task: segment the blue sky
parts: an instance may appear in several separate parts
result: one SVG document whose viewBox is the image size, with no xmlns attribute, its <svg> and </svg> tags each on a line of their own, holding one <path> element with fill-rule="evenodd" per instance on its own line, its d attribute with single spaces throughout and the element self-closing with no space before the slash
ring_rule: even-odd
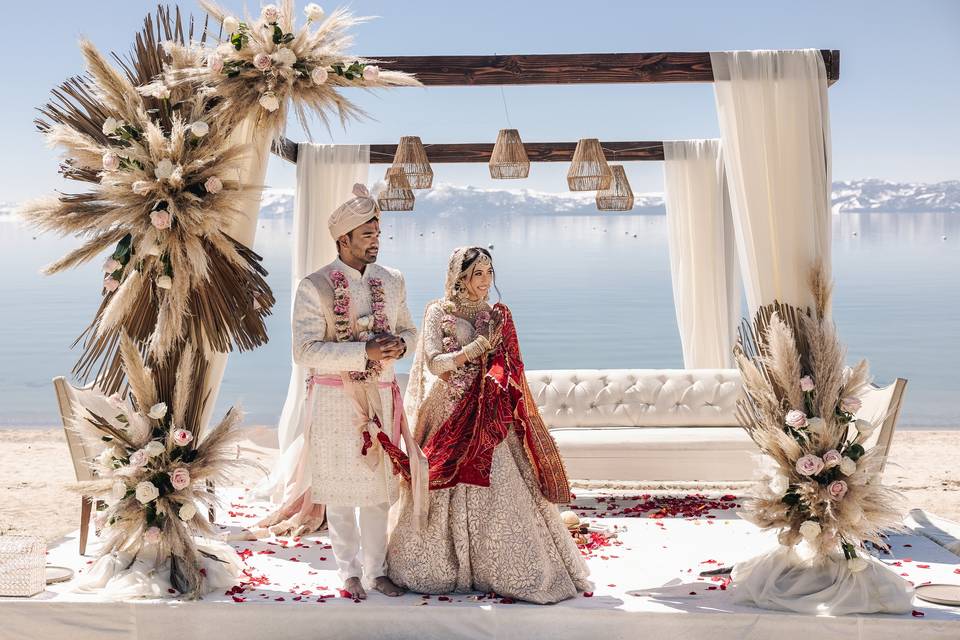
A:
<svg viewBox="0 0 960 640">
<path fill-rule="evenodd" d="M 395 1 L 356 0 L 350 5 L 356 14 L 381 16 L 356 30 L 356 54 L 382 55 L 674 51 L 770 48 L 834 48 L 842 50 L 841 79 L 830 91 L 835 179 L 876 178 L 928 182 L 960 178 L 960 123 L 960 0 L 914 0 L 909 2 L 765 1 L 583 2 L 561 1 Z M 492 142 L 505 121 L 504 97 L 512 123 L 528 141 L 576 140 L 582 136 L 616 140 L 671 139 L 718 136 L 715 107 L 711 85 L 651 85 L 589 85 L 558 87 L 505 87 L 503 98 L 499 88 L 402 89 L 370 95 L 356 92 L 356 100 L 376 118 L 333 130 L 332 138 L 320 125 L 314 131 L 316 142 L 394 142 L 402 135 L 419 135 L 427 142 Z M 18 4 L 19 18 L 7 28 L 8 83 L 1 106 L 0 201 L 14 201 L 43 194 L 53 189 L 73 189 L 56 175 L 57 152 L 46 148 L 31 122 L 53 86 L 82 69 L 76 41 L 83 34 L 104 51 L 127 53 L 143 17 L 156 4 L 131 0 L 49 1 Z M 491 181 L 483 165 L 437 165 L 438 180 L 487 187 L 527 187 L 549 191 L 564 191 L 563 164 L 539 164 L 526 182 Z M 636 192 L 662 190 L 660 163 L 628 163 L 627 170 Z M 270 186 L 293 187 L 293 167 L 274 158 L 267 176 Z M 186 0 L 179 5 L 186 11 L 201 15 L 197 2 Z M 300 141 L 305 136 L 293 122 L 287 136 Z M 238 2 L 221 3 L 241 14 L 244 5 Z"/>
</svg>

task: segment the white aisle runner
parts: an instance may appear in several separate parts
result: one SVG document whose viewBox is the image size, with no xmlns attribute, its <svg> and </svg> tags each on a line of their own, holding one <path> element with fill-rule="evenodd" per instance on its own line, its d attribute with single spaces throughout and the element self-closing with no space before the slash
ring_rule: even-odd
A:
<svg viewBox="0 0 960 640">
<path fill-rule="evenodd" d="M 247 579 L 229 592 L 216 592 L 195 603 L 174 599 L 115 603 L 99 602 L 95 596 L 68 593 L 70 585 L 57 585 L 35 599 L 0 599 L 0 639 L 55 638 L 218 640 L 308 638 L 522 638 L 577 639 L 654 638 L 838 638 L 891 639 L 960 638 L 960 610 L 917 602 L 913 614 L 820 618 L 767 611 L 735 605 L 725 578 L 699 578 L 699 571 L 732 564 L 775 545 L 775 537 L 736 517 L 734 496 L 679 496 L 620 493 L 613 495 L 582 492 L 575 503 L 580 514 L 620 532 L 617 543 L 587 551 L 595 591 L 550 607 L 515 603 L 477 593 L 427 598 L 413 593 L 394 600 L 375 593 L 362 604 L 340 597 L 332 552 L 325 536 L 232 543 L 246 563 Z M 926 581 L 960 583 L 960 559 L 924 536 L 892 536 L 893 555 L 883 560 L 918 585 Z M 270 509 L 267 503 L 248 502 L 237 495 L 219 520 L 233 529 L 255 522 Z M 78 558 L 74 537 L 51 549 L 49 561 L 82 570 L 88 558 Z"/>
</svg>

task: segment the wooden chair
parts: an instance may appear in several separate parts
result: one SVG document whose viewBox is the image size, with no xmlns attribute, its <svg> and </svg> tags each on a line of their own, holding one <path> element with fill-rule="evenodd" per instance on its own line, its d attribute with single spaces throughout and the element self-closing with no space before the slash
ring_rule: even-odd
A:
<svg viewBox="0 0 960 640">
<path fill-rule="evenodd" d="M 867 449 L 873 446 L 879 447 L 883 455 L 883 462 L 880 470 L 881 474 L 886 463 L 896 426 L 902 406 L 907 380 L 902 378 L 898 378 L 892 383 L 883 387 L 873 385 L 861 398 L 863 403 L 856 415 L 857 418 L 864 419 L 881 426 L 866 440 Z"/>
<path fill-rule="evenodd" d="M 76 476 L 78 482 L 91 480 L 95 479 L 95 475 L 90 465 L 90 461 L 101 452 L 91 450 L 85 442 L 69 426 L 76 413 L 81 407 L 79 394 L 90 393 L 85 389 L 78 389 L 69 384 L 63 376 L 53 378 L 53 383 L 65 432 L 66 439 Z M 80 554 L 84 556 L 88 539 L 89 527 L 95 501 L 90 496 L 82 496 L 79 547 Z"/>
</svg>

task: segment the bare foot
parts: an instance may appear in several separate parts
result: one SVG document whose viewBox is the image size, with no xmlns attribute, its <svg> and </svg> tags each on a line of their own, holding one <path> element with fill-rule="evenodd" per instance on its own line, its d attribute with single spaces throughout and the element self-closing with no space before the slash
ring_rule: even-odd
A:
<svg viewBox="0 0 960 640">
<path fill-rule="evenodd" d="M 368 597 L 361 583 L 361 579 L 358 577 L 351 577 L 345 581 L 343 589 L 349 593 L 353 599 L 365 600 Z"/>
<path fill-rule="evenodd" d="M 397 597 L 402 595 L 407 592 L 395 584 L 388 576 L 384 575 L 376 578 L 374 581 L 374 588 L 378 591 L 390 597 Z"/>
</svg>

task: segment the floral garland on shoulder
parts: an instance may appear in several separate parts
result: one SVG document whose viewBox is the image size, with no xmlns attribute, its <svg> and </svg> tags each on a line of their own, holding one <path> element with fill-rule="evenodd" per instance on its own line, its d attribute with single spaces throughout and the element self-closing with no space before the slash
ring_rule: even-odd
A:
<svg viewBox="0 0 960 640">
<path fill-rule="evenodd" d="M 440 304 L 444 314 L 441 319 L 442 345 L 445 353 L 454 353 L 463 347 L 456 335 L 456 321 L 458 317 L 454 313 L 457 307 L 453 301 L 446 300 Z M 473 379 L 473 372 L 469 366 L 459 368 L 453 372 L 448 382 L 459 393 L 465 392 Z M 478 333 L 492 322 L 492 316 L 489 311 L 485 310 L 478 313 L 472 324 Z"/>
<path fill-rule="evenodd" d="M 372 278 L 367 281 L 370 287 L 372 306 L 372 315 L 359 318 L 357 322 L 359 330 L 357 337 L 360 341 L 367 342 L 376 335 L 389 332 L 389 323 L 385 311 L 385 296 L 382 279 Z M 350 304 L 349 283 L 345 274 L 339 270 L 331 273 L 330 277 L 334 292 L 335 333 L 337 342 L 346 342 L 355 340 L 350 325 Z M 384 367 L 381 362 L 368 360 L 366 368 L 363 372 L 354 371 L 348 372 L 354 382 L 365 382 L 378 379 Z"/>
</svg>

